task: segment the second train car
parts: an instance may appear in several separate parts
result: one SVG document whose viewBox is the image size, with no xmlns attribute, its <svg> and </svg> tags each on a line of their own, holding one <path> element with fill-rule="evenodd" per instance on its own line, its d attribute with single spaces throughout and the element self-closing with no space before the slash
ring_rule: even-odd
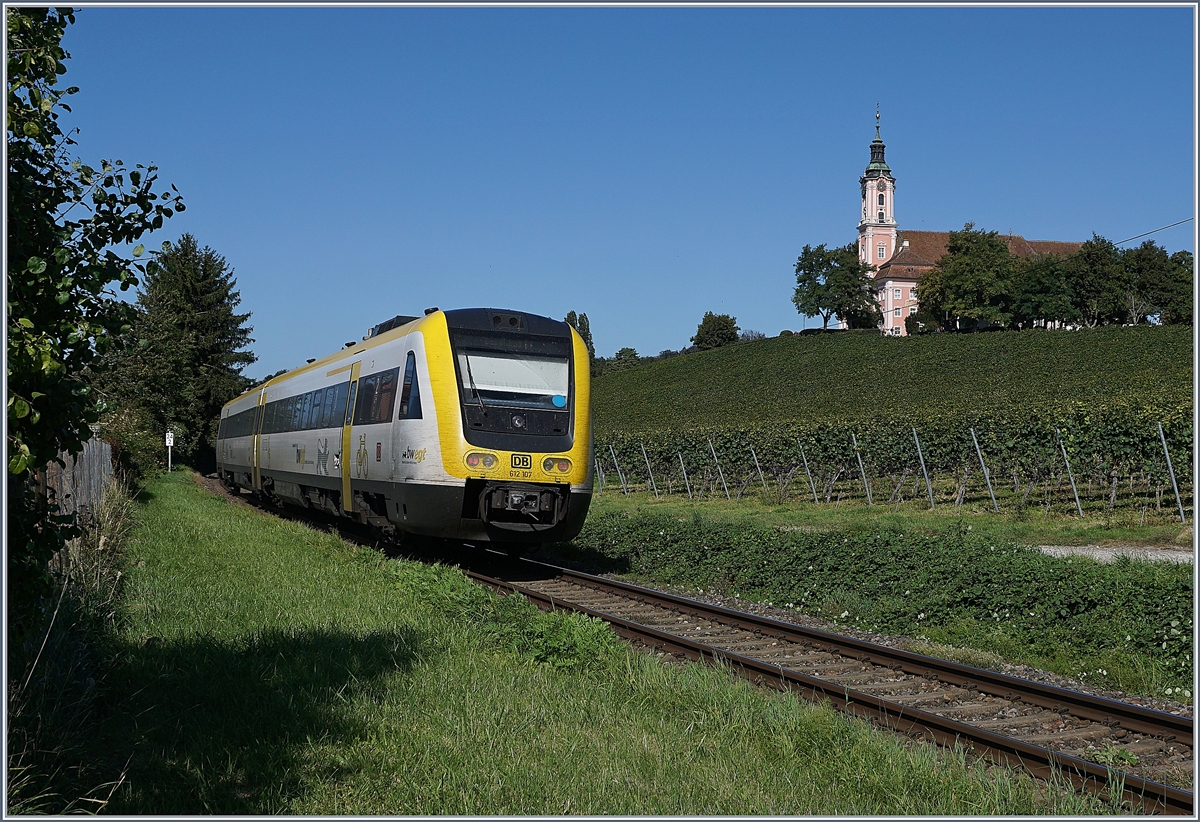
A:
<svg viewBox="0 0 1200 822">
<path fill-rule="evenodd" d="M 257 386 L 228 403 L 222 410 L 217 445 L 220 476 L 227 485 L 250 489 L 276 501 L 322 510 L 393 532 L 494 543 L 528 543 L 568 540 L 580 532 L 589 507 L 593 484 L 589 354 L 581 336 L 567 323 L 523 312 L 477 308 L 444 311 L 431 308 L 423 317 L 397 317 L 373 328 L 363 340 Z"/>
</svg>

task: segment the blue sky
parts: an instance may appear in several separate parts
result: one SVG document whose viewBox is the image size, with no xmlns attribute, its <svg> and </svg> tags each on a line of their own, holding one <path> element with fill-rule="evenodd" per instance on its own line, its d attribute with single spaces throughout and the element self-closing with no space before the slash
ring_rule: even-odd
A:
<svg viewBox="0 0 1200 822">
<path fill-rule="evenodd" d="M 231 263 L 254 328 L 255 378 L 331 352 L 386 318 L 431 307 L 503 306 L 562 318 L 569 309 L 588 313 L 599 355 L 630 345 L 644 355 L 686 346 L 705 310 L 733 314 L 740 326 L 772 335 L 807 324 L 791 304 L 795 260 L 803 245 L 854 241 L 859 210 L 858 178 L 867 164 L 878 100 L 889 163 L 898 182 L 896 212 L 901 229 L 948 230 L 974 224 L 1035 239 L 1084 240 L 1095 232 L 1115 241 L 1194 216 L 1194 20 L 1191 8 L 143 8 L 86 7 L 67 33 L 68 85 L 80 86 L 65 123 L 79 128 L 79 156 L 158 164 L 161 180 L 179 186 L 188 208 L 146 242 L 152 247 L 188 231 Z M 1169 250 L 1194 249 L 1195 222 L 1152 235 Z"/>
</svg>

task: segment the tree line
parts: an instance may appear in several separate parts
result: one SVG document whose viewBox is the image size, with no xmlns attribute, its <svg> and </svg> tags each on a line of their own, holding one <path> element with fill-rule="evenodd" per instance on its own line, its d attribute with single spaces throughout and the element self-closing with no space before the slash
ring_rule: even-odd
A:
<svg viewBox="0 0 1200 822">
<path fill-rule="evenodd" d="M 908 332 L 986 328 L 1019 329 L 1048 324 L 1094 327 L 1111 324 L 1192 324 L 1193 309 L 1192 286 L 1194 263 L 1192 254 L 1184 249 L 1171 254 L 1150 239 L 1135 247 L 1124 249 L 1096 234 L 1073 253 L 1063 256 L 1045 254 L 1022 258 L 1011 253 L 999 233 L 977 229 L 969 223 L 960 231 L 950 232 L 947 254 L 918 280 L 919 310 L 908 322 Z"/>
<path fill-rule="evenodd" d="M 947 253 L 917 279 L 918 312 L 906 318 L 907 333 L 1041 327 L 1192 323 L 1194 256 L 1185 250 L 1171 254 L 1151 240 L 1125 250 L 1097 234 L 1069 255 L 1041 254 L 1023 258 L 1012 253 L 1002 236 L 967 223 L 962 230 L 949 232 Z M 824 329 L 835 316 L 853 328 L 874 328 L 882 321 L 873 266 L 860 262 L 856 243 L 837 248 L 805 245 L 795 265 L 796 284 L 793 299 L 799 313 L 807 317 L 821 316 Z"/>
</svg>

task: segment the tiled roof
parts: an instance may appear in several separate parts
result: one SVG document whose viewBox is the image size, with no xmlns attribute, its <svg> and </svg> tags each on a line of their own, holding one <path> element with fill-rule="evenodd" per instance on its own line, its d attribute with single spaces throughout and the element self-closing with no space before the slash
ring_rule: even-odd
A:
<svg viewBox="0 0 1200 822">
<path fill-rule="evenodd" d="M 1084 244 L 1081 242 L 1031 240 L 1027 242 L 1036 254 L 1052 254 L 1061 256 L 1065 256 L 1073 253 L 1078 250 Z"/>
<path fill-rule="evenodd" d="M 916 278 L 926 269 L 931 268 L 947 251 L 950 232 L 918 231 L 897 231 L 898 251 L 878 269 L 876 276 L 883 275 L 892 278 Z M 1028 257 L 1040 254 L 1068 255 L 1079 249 L 1082 243 L 1066 241 L 1026 241 L 1022 235 L 998 235 L 1006 242 L 1009 252 L 1019 257 Z M 902 244 L 906 241 L 910 244 L 906 247 Z"/>
</svg>

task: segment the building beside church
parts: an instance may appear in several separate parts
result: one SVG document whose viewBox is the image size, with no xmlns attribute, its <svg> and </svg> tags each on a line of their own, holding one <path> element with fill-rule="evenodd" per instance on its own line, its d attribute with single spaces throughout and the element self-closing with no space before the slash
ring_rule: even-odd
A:
<svg viewBox="0 0 1200 822">
<path fill-rule="evenodd" d="M 883 316 L 882 331 L 893 336 L 906 336 L 905 319 L 918 311 L 917 283 L 922 273 L 933 268 L 938 260 L 947 253 L 949 232 L 900 230 L 894 215 L 896 181 L 885 159 L 885 146 L 880 136 L 877 112 L 876 135 L 870 146 L 870 161 L 860 181 L 862 213 L 858 229 L 859 261 L 873 265 L 879 307 Z M 1002 235 L 1013 255 L 1021 257 L 1049 254 L 1064 256 L 1075 252 L 1083 243 L 1056 241 L 1030 241 L 1019 235 Z"/>
</svg>

